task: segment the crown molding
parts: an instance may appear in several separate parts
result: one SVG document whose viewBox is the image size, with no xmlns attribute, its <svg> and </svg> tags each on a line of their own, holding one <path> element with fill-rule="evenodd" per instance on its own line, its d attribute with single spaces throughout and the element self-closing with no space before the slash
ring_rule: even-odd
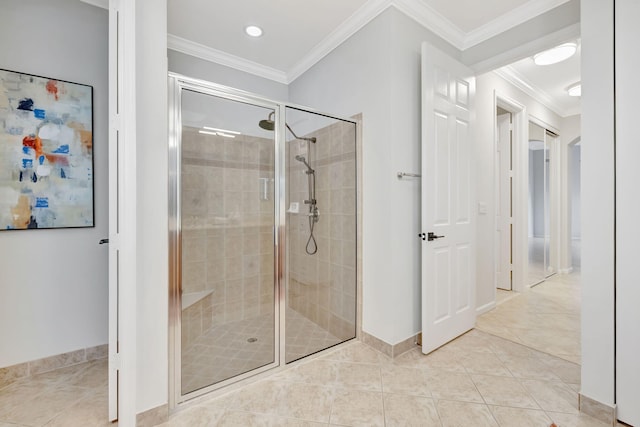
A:
<svg viewBox="0 0 640 427">
<path fill-rule="evenodd" d="M 104 9 L 109 9 L 109 0 L 79 0 L 84 3 L 85 3 Z"/>
<path fill-rule="evenodd" d="M 411 18 L 455 47 L 459 50 L 463 50 L 466 40 L 466 34 L 458 27 L 430 6 L 425 2 L 418 0 L 391 0 L 391 4 Z"/>
<path fill-rule="evenodd" d="M 369 0 L 345 21 L 319 43 L 303 58 L 286 71 L 276 69 L 172 35 L 168 33 L 168 48 L 177 51 L 239 70 L 284 84 L 290 84 L 380 14 L 392 6 L 461 51 L 484 41 L 569 1 L 570 0 L 531 0 L 518 8 L 511 11 L 470 33 L 466 34 L 450 21 L 424 2 L 420 0 Z M 477 72 L 486 72 L 527 56 L 536 49 L 548 46 L 553 41 L 562 42 L 580 35 L 580 24 L 575 24 L 547 36 L 503 53 L 490 59 L 470 66 Z M 108 4 L 108 0 L 80 0 L 89 3 L 104 3 Z"/>
<path fill-rule="evenodd" d="M 572 109 L 566 109 L 562 107 L 554 101 L 553 97 L 543 90 L 536 86 L 510 66 L 506 66 L 499 69 L 494 70 L 494 73 L 531 97 L 560 116 L 565 117 L 572 115 L 571 113 Z"/>
<path fill-rule="evenodd" d="M 464 35 L 464 43 L 460 49 L 464 50 L 476 45 L 525 22 L 548 11 L 568 2 L 570 0 L 531 0 L 521 6 L 506 13 L 484 25 Z"/>
<path fill-rule="evenodd" d="M 289 81 L 285 72 L 215 49 L 168 33 L 167 46 L 169 49 L 197 57 L 201 59 L 216 63 L 284 84 L 288 84 Z"/>
<path fill-rule="evenodd" d="M 461 30 L 447 19 L 425 3 L 419 0 L 371 0 L 366 3 L 310 51 L 302 60 L 295 64 L 287 74 L 288 81 L 292 82 L 372 20 L 387 9 L 392 6 L 405 14 L 449 43 L 459 49 L 464 45 L 465 35 Z"/>
<path fill-rule="evenodd" d="M 470 67 L 478 74 L 491 71 L 532 55 L 551 46 L 574 40 L 580 37 L 580 24 L 578 23 L 549 34 L 545 36 L 503 52 L 486 60 L 471 64 Z"/>
<path fill-rule="evenodd" d="M 288 82 L 292 82 L 353 35 L 363 27 L 388 8 L 391 4 L 391 0 L 369 0 L 353 14 L 312 49 L 309 52 L 303 59 L 299 61 L 291 68 L 287 74 L 287 78 Z"/>
</svg>

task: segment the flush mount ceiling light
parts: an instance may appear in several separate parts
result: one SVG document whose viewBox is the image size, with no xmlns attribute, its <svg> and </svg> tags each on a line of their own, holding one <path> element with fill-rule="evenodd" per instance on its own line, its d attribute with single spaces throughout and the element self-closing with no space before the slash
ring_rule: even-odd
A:
<svg viewBox="0 0 640 427">
<path fill-rule="evenodd" d="M 580 97 L 581 95 L 581 83 L 579 82 L 572 85 L 567 88 L 568 95 L 574 97 Z"/>
<path fill-rule="evenodd" d="M 245 33 L 250 36 L 253 37 L 258 37 L 262 36 L 263 32 L 263 31 L 260 27 L 252 25 L 250 25 L 245 27 Z"/>
<path fill-rule="evenodd" d="M 567 59 L 574 55 L 577 50 L 577 43 L 566 43 L 561 45 L 560 45 L 546 51 L 541 52 L 533 56 L 533 58 L 536 65 L 549 65 L 553 64 L 558 63 Z"/>
</svg>

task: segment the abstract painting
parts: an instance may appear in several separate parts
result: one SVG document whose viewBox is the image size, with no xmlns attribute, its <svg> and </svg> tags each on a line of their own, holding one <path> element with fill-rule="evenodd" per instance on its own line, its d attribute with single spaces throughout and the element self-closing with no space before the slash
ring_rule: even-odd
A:
<svg viewBox="0 0 640 427">
<path fill-rule="evenodd" d="M 93 176 L 93 88 L 90 86 L 0 69 L 0 230 L 84 227 L 94 227 Z"/>
</svg>

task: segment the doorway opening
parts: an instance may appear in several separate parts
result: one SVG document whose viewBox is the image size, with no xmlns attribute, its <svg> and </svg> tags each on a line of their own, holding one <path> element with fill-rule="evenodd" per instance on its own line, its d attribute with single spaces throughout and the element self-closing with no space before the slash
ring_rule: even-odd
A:
<svg viewBox="0 0 640 427">
<path fill-rule="evenodd" d="M 549 82 L 549 69 L 536 68 L 531 57 L 494 71 L 506 82 L 498 82 L 493 75 L 483 80 L 495 86 L 495 102 L 492 114 L 494 128 L 495 276 L 496 308 L 479 317 L 477 328 L 580 364 L 580 309 L 579 298 L 580 278 L 573 264 L 579 261 L 579 252 L 571 248 L 579 245 L 579 187 L 579 158 L 572 147 L 580 140 L 580 105 L 567 95 L 566 87 L 579 80 L 579 55 L 567 64 L 566 75 L 556 95 L 565 97 L 565 104 L 556 103 L 549 97 L 545 99 L 543 90 L 532 90 Z M 516 130 L 519 123 L 522 127 L 520 134 Z M 538 73 L 547 72 L 543 80 Z"/>
</svg>

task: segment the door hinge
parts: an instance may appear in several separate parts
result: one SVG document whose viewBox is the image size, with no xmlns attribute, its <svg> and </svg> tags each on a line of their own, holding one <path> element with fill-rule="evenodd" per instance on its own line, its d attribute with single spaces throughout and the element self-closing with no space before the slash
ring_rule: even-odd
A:
<svg viewBox="0 0 640 427">
<path fill-rule="evenodd" d="M 110 369 L 114 369 L 119 371 L 121 368 L 121 361 L 120 354 L 118 353 L 114 353 L 109 356 L 109 365 Z"/>
</svg>

